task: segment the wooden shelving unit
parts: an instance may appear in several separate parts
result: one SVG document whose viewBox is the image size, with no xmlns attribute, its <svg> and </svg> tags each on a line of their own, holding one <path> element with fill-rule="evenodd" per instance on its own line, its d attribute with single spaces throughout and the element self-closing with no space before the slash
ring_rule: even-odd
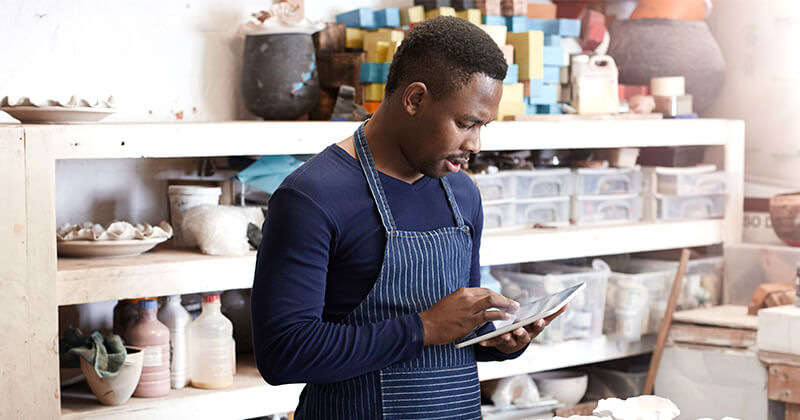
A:
<svg viewBox="0 0 800 420">
<path fill-rule="evenodd" d="M 133 400 L 121 407 L 104 407 L 93 402 L 60 395 L 57 346 L 59 305 L 129 298 L 249 287 L 252 282 L 254 254 L 241 257 L 210 257 L 194 252 L 164 249 L 133 258 L 106 260 L 57 259 L 55 237 L 55 163 L 61 159 L 165 158 L 315 153 L 354 132 L 357 123 L 321 122 L 228 122 L 202 123 L 53 125 L 0 125 L 0 175 L 4 200 L 0 213 L 0 284 L 7 297 L 4 310 L 9 316 L 0 318 L 4 338 L 0 344 L 0 389 L 7 403 L 0 407 L 0 418 L 166 418 L 191 416 L 196 419 L 245 418 L 294 409 L 301 386 L 271 387 L 263 382 L 252 365 L 243 362 L 233 388 L 217 391 L 186 389 L 173 392 L 163 399 Z M 551 230 L 525 229 L 484 235 L 481 258 L 485 265 L 740 242 L 743 193 L 744 125 L 741 121 L 693 120 L 520 122 L 494 122 L 482 131 L 482 150 L 565 149 L 709 145 L 705 160 L 727 170 L 732 180 L 725 219 L 674 223 L 646 223 L 593 227 L 570 227 Z M 653 348 L 648 339 L 622 347 L 612 336 L 531 347 L 521 358 L 508 362 L 479 364 L 480 377 L 485 379 L 594 362 L 648 352 Z"/>
</svg>

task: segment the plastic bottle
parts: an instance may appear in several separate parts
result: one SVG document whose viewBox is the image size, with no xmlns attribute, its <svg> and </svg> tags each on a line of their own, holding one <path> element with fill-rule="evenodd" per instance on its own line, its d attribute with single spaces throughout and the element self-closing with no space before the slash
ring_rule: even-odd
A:
<svg viewBox="0 0 800 420">
<path fill-rule="evenodd" d="M 119 301 L 114 308 L 113 313 L 113 333 L 119 335 L 124 338 L 127 338 L 127 330 L 138 321 L 139 318 L 138 299 L 124 299 Z"/>
<path fill-rule="evenodd" d="M 134 394 L 135 397 L 158 397 L 166 395 L 170 389 L 169 346 L 170 330 L 157 319 L 157 300 L 148 299 L 139 301 L 139 321 L 129 328 L 127 333 L 129 345 L 143 348 L 144 358 L 141 376 Z"/>
<path fill-rule="evenodd" d="M 192 386 L 199 388 L 214 389 L 229 387 L 233 382 L 233 325 L 221 312 L 220 294 L 208 294 L 203 296 L 202 311 L 199 317 L 192 322 L 189 327 L 190 375 Z"/>
<path fill-rule="evenodd" d="M 170 332 L 170 384 L 173 389 L 181 389 L 189 383 L 188 371 L 187 364 L 188 360 L 187 337 L 187 327 L 191 321 L 191 316 L 181 304 L 181 295 L 172 295 L 167 298 L 167 302 L 163 305 L 158 314 L 158 320 L 168 327 Z"/>
</svg>

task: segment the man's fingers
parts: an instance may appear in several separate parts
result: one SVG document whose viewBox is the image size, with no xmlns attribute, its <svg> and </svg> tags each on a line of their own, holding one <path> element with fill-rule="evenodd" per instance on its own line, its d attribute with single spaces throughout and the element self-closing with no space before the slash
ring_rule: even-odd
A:
<svg viewBox="0 0 800 420">
<path fill-rule="evenodd" d="M 553 319 L 554 319 L 566 311 L 568 305 L 566 305 L 563 307 L 557 312 L 545 318 L 544 319 L 548 325 Z"/>
<path fill-rule="evenodd" d="M 476 313 L 491 308 L 497 308 L 510 313 L 515 313 L 519 308 L 519 303 L 511 299 L 509 299 L 495 292 L 486 289 L 489 293 L 477 301 L 473 307 Z"/>
<path fill-rule="evenodd" d="M 476 325 L 482 324 L 486 322 L 495 321 L 506 320 L 510 319 L 511 315 L 503 311 L 499 310 L 485 310 L 487 311 L 480 312 L 474 315 Z"/>
</svg>

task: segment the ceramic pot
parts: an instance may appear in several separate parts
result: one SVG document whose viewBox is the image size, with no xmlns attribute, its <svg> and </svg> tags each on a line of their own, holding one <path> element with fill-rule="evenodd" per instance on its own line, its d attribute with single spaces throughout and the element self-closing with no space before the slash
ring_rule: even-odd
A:
<svg viewBox="0 0 800 420">
<path fill-rule="evenodd" d="M 576 405 L 585 394 L 588 386 L 588 374 L 575 371 L 551 371 L 531 374 L 539 390 L 542 395 L 549 395 L 563 402 L 568 406 Z"/>
<path fill-rule="evenodd" d="M 650 85 L 651 77 L 684 76 L 686 80 L 686 93 L 692 95 L 694 112 L 699 113 L 708 108 L 719 94 L 724 84 L 725 72 L 725 61 L 721 51 L 706 23 L 701 21 L 662 19 L 630 19 L 615 21 L 610 30 L 611 41 L 608 54 L 614 58 L 619 69 L 619 83 L 630 85 Z"/>
<path fill-rule="evenodd" d="M 127 353 L 123 367 L 117 376 L 100 378 L 95 371 L 93 366 L 84 359 L 80 358 L 81 369 L 91 390 L 95 394 L 102 404 L 109 405 L 121 405 L 128 401 L 132 395 L 139 381 L 143 365 L 143 353 L 140 349 L 133 347 L 126 347 Z"/>
<path fill-rule="evenodd" d="M 319 84 L 314 46 L 311 35 L 307 34 L 267 34 L 265 35 L 248 35 L 245 40 L 244 57 L 241 84 L 241 92 L 246 106 L 250 112 L 267 120 L 294 120 L 310 112 L 319 100 Z"/>
<path fill-rule="evenodd" d="M 800 192 L 773 196 L 770 200 L 769 209 L 773 229 L 777 235 L 782 241 L 791 246 L 800 247 Z"/>
</svg>

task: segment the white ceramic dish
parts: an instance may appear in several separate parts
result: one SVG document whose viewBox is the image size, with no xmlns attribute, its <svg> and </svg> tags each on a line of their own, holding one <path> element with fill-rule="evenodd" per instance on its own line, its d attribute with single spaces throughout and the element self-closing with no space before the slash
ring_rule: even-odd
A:
<svg viewBox="0 0 800 420">
<path fill-rule="evenodd" d="M 564 402 L 568 407 L 577 404 L 583 397 L 586 392 L 588 384 L 588 376 L 586 373 L 574 371 L 552 371 L 532 374 L 534 381 L 542 394 L 551 395 L 558 400 Z"/>
<path fill-rule="evenodd" d="M 49 124 L 72 123 L 85 123 L 96 122 L 115 112 L 116 108 L 86 107 L 70 107 L 48 106 L 41 107 L 31 106 L 8 106 L 6 107 L 0 107 L 1 110 L 24 123 Z"/>
<path fill-rule="evenodd" d="M 98 398 L 102 404 L 109 405 L 119 405 L 123 404 L 129 400 L 138 384 L 141 374 L 143 366 L 144 354 L 140 349 L 131 347 L 126 347 L 128 352 L 122 369 L 117 376 L 100 378 L 95 371 L 92 365 L 84 359 L 80 358 L 81 369 L 85 376 L 91 390 Z"/>
<path fill-rule="evenodd" d="M 92 241 L 85 240 L 71 241 L 57 241 L 58 257 L 91 258 L 120 257 L 136 256 L 148 251 L 157 245 L 167 240 L 167 238 L 156 238 L 154 239 L 120 240 Z"/>
</svg>

